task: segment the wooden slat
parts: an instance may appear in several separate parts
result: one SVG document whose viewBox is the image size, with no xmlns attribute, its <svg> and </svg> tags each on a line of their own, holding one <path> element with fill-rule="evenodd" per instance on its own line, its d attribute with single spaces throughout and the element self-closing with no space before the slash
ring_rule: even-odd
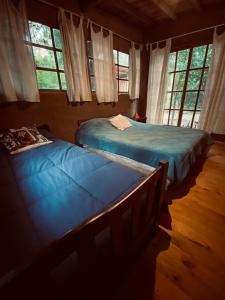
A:
<svg viewBox="0 0 225 300">
<path fill-rule="evenodd" d="M 173 20 L 177 19 L 176 18 L 176 14 L 175 13 L 168 4 L 166 0 L 152 0 L 153 3 L 168 17 Z"/>
</svg>

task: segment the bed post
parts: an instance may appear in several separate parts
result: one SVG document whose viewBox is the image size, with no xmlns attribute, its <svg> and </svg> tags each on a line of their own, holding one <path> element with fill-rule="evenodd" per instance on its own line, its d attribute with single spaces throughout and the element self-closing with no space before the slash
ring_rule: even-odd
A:
<svg viewBox="0 0 225 300">
<path fill-rule="evenodd" d="M 160 213 L 162 206 L 163 202 L 165 201 L 166 191 L 167 178 L 168 168 L 168 161 L 162 160 L 159 162 L 159 166 L 162 167 L 162 174 L 159 186 L 159 202 L 157 218 L 157 220 Z"/>
</svg>

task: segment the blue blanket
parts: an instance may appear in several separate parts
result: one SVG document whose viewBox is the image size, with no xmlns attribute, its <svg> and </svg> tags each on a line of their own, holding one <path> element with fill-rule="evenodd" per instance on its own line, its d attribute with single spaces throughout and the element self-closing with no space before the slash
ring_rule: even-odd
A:
<svg viewBox="0 0 225 300">
<path fill-rule="evenodd" d="M 76 135 L 76 140 L 81 144 L 85 144 L 95 148 L 122 155 L 146 164 L 157 167 L 160 160 L 167 160 L 169 163 L 168 177 L 172 183 L 181 183 L 190 170 L 191 166 L 210 144 L 210 136 L 205 132 L 201 130 L 162 125 L 152 125 L 140 123 L 129 119 L 133 126 L 123 131 L 117 129 L 111 125 L 109 119 L 105 118 L 98 118 L 82 123 Z"/>
<path fill-rule="evenodd" d="M 55 138 L 53 143 L 15 155 L 9 155 L 0 144 L 0 234 L 1 238 L 0 257 L 0 277 L 15 267 L 24 263 L 53 241 L 63 236 L 79 224 L 113 204 L 127 194 L 143 180 L 143 175 L 98 155 L 85 150 L 70 143 Z"/>
</svg>

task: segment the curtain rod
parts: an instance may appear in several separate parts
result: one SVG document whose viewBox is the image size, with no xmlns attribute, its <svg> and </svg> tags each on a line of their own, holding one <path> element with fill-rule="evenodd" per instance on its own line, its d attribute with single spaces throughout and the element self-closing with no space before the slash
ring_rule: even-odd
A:
<svg viewBox="0 0 225 300">
<path fill-rule="evenodd" d="M 61 7 L 47 1 L 43 0 L 34 0 L 36 1 L 47 5 L 51 7 L 53 7 L 57 9 L 61 8 Z M 101 27 L 106 30 L 109 31 L 113 31 L 109 29 L 101 25 L 100 25 L 97 23 L 88 18 L 89 21 L 95 25 Z M 121 38 L 130 42 L 133 42 L 133 41 L 125 37 L 124 36 L 117 33 L 113 32 L 113 34 Z M 71 13 L 76 16 L 79 17 L 83 16 L 82 15 L 71 11 L 63 8 L 65 12 Z M 134 42 L 136 44 L 140 45 L 140 43 L 138 43 Z"/>
<path fill-rule="evenodd" d="M 217 24 L 219 25 L 212 26 L 202 29 L 197 30 L 190 32 L 178 35 L 177 35 L 170 37 L 164 39 L 149 43 L 146 44 L 148 45 L 158 43 L 165 41 L 170 38 L 172 39 L 179 38 L 184 36 L 189 35 L 200 32 L 205 31 L 210 29 L 214 29 L 218 27 L 223 26 L 225 25 L 225 23 L 221 23 L 223 24 Z"/>
</svg>

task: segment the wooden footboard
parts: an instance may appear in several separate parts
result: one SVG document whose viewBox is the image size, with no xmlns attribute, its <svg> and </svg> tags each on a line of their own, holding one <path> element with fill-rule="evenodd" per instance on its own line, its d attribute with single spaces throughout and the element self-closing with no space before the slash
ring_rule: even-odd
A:
<svg viewBox="0 0 225 300">
<path fill-rule="evenodd" d="M 77 251 L 79 257 L 82 262 L 86 262 L 95 256 L 96 250 L 96 235 L 106 228 L 110 227 L 110 234 L 111 242 L 114 254 L 121 257 L 128 252 L 136 251 L 150 236 L 157 226 L 157 221 L 162 203 L 164 200 L 167 175 L 168 162 L 162 161 L 157 169 L 131 192 L 121 200 L 105 210 L 84 222 L 69 232 L 62 238 L 56 241 L 46 248 L 45 251 L 26 267 L 14 281 L 4 287 L 5 292 L 13 286 L 21 286 L 21 282 L 26 282 L 34 277 L 36 282 L 38 278 L 45 278 L 43 274 L 47 274 L 50 270 L 62 261 L 73 252 Z M 124 216 L 129 209 L 130 213 L 128 215 L 129 225 L 124 231 Z"/>
</svg>

